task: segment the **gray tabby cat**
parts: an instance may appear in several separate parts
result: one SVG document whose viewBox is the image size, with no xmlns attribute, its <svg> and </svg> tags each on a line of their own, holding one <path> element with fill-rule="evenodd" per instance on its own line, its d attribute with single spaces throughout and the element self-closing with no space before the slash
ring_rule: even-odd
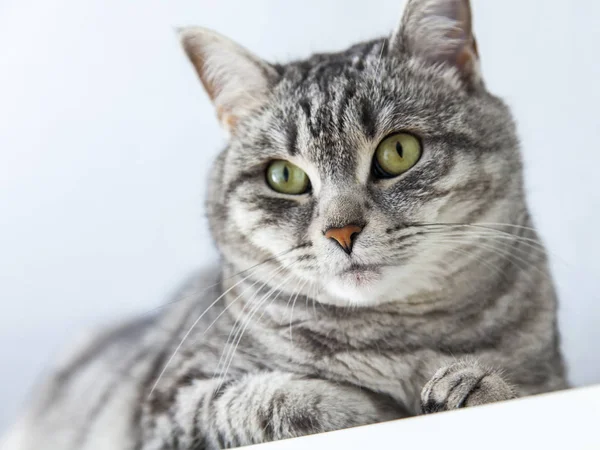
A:
<svg viewBox="0 0 600 450">
<path fill-rule="evenodd" d="M 389 38 L 358 44 L 341 53 L 317 54 L 305 60 L 282 65 L 268 64 L 224 37 L 203 28 L 182 29 L 182 43 L 231 138 L 215 163 L 207 205 L 211 229 L 223 259 L 218 277 L 197 279 L 164 311 L 101 333 L 65 361 L 39 394 L 37 402 L 6 443 L 7 449 L 68 449 L 195 450 L 234 447 L 514 398 L 567 387 L 556 327 L 556 299 L 544 251 L 531 224 L 524 199 L 519 144 L 508 107 L 483 87 L 468 0 L 411 0 L 397 29 Z"/>
</svg>

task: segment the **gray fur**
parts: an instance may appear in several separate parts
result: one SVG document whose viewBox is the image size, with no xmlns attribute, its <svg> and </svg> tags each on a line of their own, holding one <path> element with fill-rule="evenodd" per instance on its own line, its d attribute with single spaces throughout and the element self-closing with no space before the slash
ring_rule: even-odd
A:
<svg viewBox="0 0 600 450">
<path fill-rule="evenodd" d="M 308 59 L 283 65 L 268 65 L 227 39 L 205 29 L 183 30 L 183 43 L 232 138 L 214 166 L 207 206 L 212 233 L 223 258 L 219 274 L 196 278 L 162 313 L 101 333 L 58 368 L 6 445 L 10 449 L 211 449 L 238 446 L 507 399 L 567 387 L 556 327 L 556 300 L 544 250 L 533 228 L 524 199 L 519 145 L 511 115 L 505 104 L 486 90 L 480 77 L 467 0 L 412 0 L 402 23 L 391 38 L 362 43 L 340 53 L 313 55 Z M 424 151 L 416 166 L 398 178 L 378 180 L 371 173 L 372 156 L 380 140 L 396 131 L 409 131 L 420 137 Z M 309 173 L 313 190 L 295 197 L 274 192 L 265 181 L 266 164 L 275 159 L 288 159 Z M 349 255 L 323 234 L 327 229 L 352 223 L 364 226 Z"/>
</svg>

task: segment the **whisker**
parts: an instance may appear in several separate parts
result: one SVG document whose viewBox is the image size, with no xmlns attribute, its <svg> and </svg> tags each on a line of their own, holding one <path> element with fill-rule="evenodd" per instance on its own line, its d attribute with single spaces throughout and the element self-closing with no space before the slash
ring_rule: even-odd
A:
<svg viewBox="0 0 600 450">
<path fill-rule="evenodd" d="M 290 274 L 287 278 L 278 285 L 270 290 L 258 303 L 253 309 L 246 321 L 244 326 L 239 334 L 239 336 L 235 342 L 232 352 L 224 372 L 217 386 L 217 391 L 220 389 L 226 377 L 232 362 L 235 356 L 235 353 L 240 342 L 253 317 L 260 308 L 270 297 L 273 293 L 278 291 L 294 274 Z"/>
<path fill-rule="evenodd" d="M 450 238 L 470 237 L 488 239 L 498 240 L 507 242 L 511 241 L 527 247 L 533 251 L 539 252 L 541 255 L 546 256 L 547 254 L 545 247 L 538 245 L 533 245 L 526 241 L 522 241 L 518 239 L 503 235 L 498 236 L 493 233 L 479 232 L 475 232 L 447 231 L 442 232 L 432 233 Z M 527 255 L 529 254 L 526 250 L 517 246 L 514 246 L 507 250 L 517 251 Z M 474 241 L 472 242 L 476 243 L 479 241 Z"/>
<path fill-rule="evenodd" d="M 308 294 L 310 291 L 314 282 L 311 281 L 310 283 L 311 283 L 307 290 L 307 294 L 305 296 L 305 311 L 308 312 L 308 304 L 309 296 Z"/>
<path fill-rule="evenodd" d="M 200 295 L 215 287 L 219 286 L 222 282 L 234 278 L 260 266 L 279 258 L 286 256 L 295 256 L 293 255 L 287 255 L 295 250 L 307 247 L 309 243 L 303 243 L 289 249 L 276 254 L 262 261 L 222 279 L 218 282 L 208 286 L 199 291 L 197 291 L 192 294 L 180 297 L 162 304 L 145 312 L 140 314 L 141 317 L 144 317 L 176 303 L 183 302 Z"/>
<path fill-rule="evenodd" d="M 467 224 L 439 223 L 433 223 L 429 224 L 419 224 L 413 225 L 417 227 L 432 228 L 438 228 L 445 229 L 446 227 L 459 228 L 475 228 L 485 230 L 480 232 L 498 233 L 504 235 L 513 239 L 518 239 L 526 242 L 530 242 L 540 246 L 544 246 L 540 240 L 541 239 L 523 237 L 517 234 L 508 232 L 503 230 L 499 230 L 492 228 L 483 226 Z"/>
<path fill-rule="evenodd" d="M 298 261 L 294 261 L 286 266 L 282 266 L 276 269 L 270 274 L 268 279 L 264 281 L 260 288 L 253 294 L 242 310 L 231 329 L 222 353 L 215 371 L 215 376 L 216 378 L 218 373 L 220 379 L 226 363 L 230 359 L 232 351 L 233 351 L 231 346 L 236 340 L 243 325 L 244 315 L 252 311 L 257 301 L 258 295 L 270 281 L 274 279 L 279 274 L 296 263 Z M 223 366 L 220 371 L 219 369 L 223 363 Z"/>
<path fill-rule="evenodd" d="M 268 279 L 263 282 L 260 288 L 255 291 L 243 308 L 231 329 L 220 357 L 215 373 L 215 378 L 218 371 L 220 379 L 221 370 L 220 372 L 218 367 L 221 367 L 221 363 L 225 364 L 225 363 L 229 358 L 229 352 L 228 347 L 233 336 L 233 342 L 241 324 L 247 307 L 251 311 L 254 302 L 257 297 L 259 292 L 278 274 L 285 270 L 286 266 L 280 266 L 271 272 Z M 227 355 L 223 361 L 223 357 L 227 352 Z M 253 285 L 257 284 L 258 280 Z M 240 324 L 238 328 L 238 323 Z"/>
<path fill-rule="evenodd" d="M 387 44 L 387 38 L 386 38 L 382 41 L 381 50 L 378 59 L 376 67 L 376 72 L 378 75 L 381 69 L 381 64 L 383 59 L 383 55 L 385 48 Z"/>
<path fill-rule="evenodd" d="M 456 227 L 460 228 L 464 227 L 475 228 L 503 234 L 514 237 L 523 237 L 515 232 L 510 232 L 505 230 L 501 230 L 488 226 L 486 226 L 479 224 L 441 223 L 437 224 L 422 224 L 425 226 L 433 226 Z M 518 230 L 521 231 L 525 230 L 528 231 L 536 231 L 529 228 L 523 228 L 519 227 Z M 535 242 L 539 242 L 539 239 L 525 238 Z"/>
<path fill-rule="evenodd" d="M 477 237 L 488 238 L 492 238 L 500 240 L 510 241 L 521 244 L 533 250 L 546 253 L 545 247 L 538 241 L 534 239 L 526 238 L 513 235 L 506 235 L 503 233 L 497 234 L 496 232 L 488 231 L 453 230 L 442 230 L 443 231 L 435 230 L 431 230 L 427 233 L 457 236 Z"/>
<path fill-rule="evenodd" d="M 510 250 L 506 250 L 479 242 L 456 239 L 451 239 L 444 242 L 448 242 L 468 244 L 490 250 L 494 253 L 503 252 L 499 255 L 507 258 L 521 270 L 526 271 L 527 267 L 530 267 L 535 270 L 541 275 L 549 281 L 552 281 L 547 273 L 544 272 L 531 261 L 526 260 L 523 258 L 510 252 Z M 521 263 L 525 264 L 525 267 L 516 264 L 515 259 Z M 532 282 L 531 275 L 528 271 L 527 274 Z"/>
<path fill-rule="evenodd" d="M 237 302 L 243 295 L 245 293 L 251 289 L 257 284 L 258 284 L 259 280 L 256 280 L 254 283 L 245 289 L 238 295 L 237 295 L 235 299 L 230 302 L 209 325 L 204 331 L 201 336 L 204 336 L 212 327 L 218 320 L 221 316 L 227 312 L 231 306 Z"/>
<path fill-rule="evenodd" d="M 295 291 L 296 291 L 296 289 L 300 283 L 299 281 L 296 286 L 292 292 L 286 304 L 286 308 L 289 307 L 291 301 Z M 268 308 L 264 308 L 263 312 L 259 317 L 257 321 L 260 321 L 266 312 Z M 272 300 L 271 304 L 272 304 L 276 297 Z M 289 278 L 288 276 L 288 281 L 290 277 L 291 279 L 291 274 Z"/>
<path fill-rule="evenodd" d="M 314 316 L 316 318 L 317 316 L 316 307 L 315 305 L 317 293 L 318 286 L 317 288 L 317 283 L 315 282 L 312 287 L 313 287 L 313 292 L 314 292 L 311 296 L 312 303 Z"/>
<path fill-rule="evenodd" d="M 492 264 L 488 261 L 481 257 L 467 251 L 466 249 L 457 247 L 450 247 L 450 251 L 456 252 L 460 252 L 461 254 L 465 255 L 470 259 L 474 259 L 478 262 L 493 270 L 500 275 L 502 275 L 506 280 L 508 277 L 506 271 Z M 450 240 L 437 240 L 436 243 L 447 244 L 461 244 L 459 243 L 468 244 L 474 244 L 470 241 Z"/>
<path fill-rule="evenodd" d="M 156 388 L 162 377 L 166 371 L 168 367 L 175 357 L 178 352 L 181 348 L 187 338 L 195 327 L 210 309 L 219 302 L 221 298 L 222 298 L 235 287 L 243 282 L 255 272 L 252 272 L 225 291 L 202 312 L 199 316 L 193 323 L 183 337 L 173 353 L 169 359 L 160 373 L 157 379 L 153 385 L 148 396 L 149 398 Z"/>
<path fill-rule="evenodd" d="M 539 239 L 522 237 L 520 235 L 485 227 L 474 226 L 467 224 L 422 224 L 425 230 L 418 232 L 419 235 L 434 234 L 438 233 L 443 234 L 449 234 L 458 235 L 461 233 L 465 236 L 494 238 L 498 240 L 503 239 L 514 242 L 527 247 L 535 251 L 538 251 L 547 256 L 560 263 L 567 268 L 571 268 L 572 264 L 567 261 L 559 255 L 553 252 L 549 251 Z M 447 230 L 446 227 L 457 228 L 477 228 L 478 231 L 454 229 Z M 414 234 L 401 236 L 398 239 L 403 241 L 411 238 Z M 526 230 L 530 227 L 524 227 Z M 417 225 L 419 228 L 421 225 Z"/>
<path fill-rule="evenodd" d="M 468 225 L 475 226 L 495 227 L 493 226 L 501 227 L 505 227 L 529 231 L 538 233 L 536 229 L 532 227 L 521 225 L 509 223 L 493 222 L 476 222 L 472 223 L 468 223 Z"/>
<path fill-rule="evenodd" d="M 301 291 L 308 281 L 308 279 L 303 282 L 301 286 L 297 289 L 295 297 L 292 303 L 292 305 L 290 313 L 290 324 L 289 328 L 290 340 L 291 343 L 293 341 L 292 334 L 292 328 L 293 316 L 294 306 L 296 302 Z"/>
</svg>

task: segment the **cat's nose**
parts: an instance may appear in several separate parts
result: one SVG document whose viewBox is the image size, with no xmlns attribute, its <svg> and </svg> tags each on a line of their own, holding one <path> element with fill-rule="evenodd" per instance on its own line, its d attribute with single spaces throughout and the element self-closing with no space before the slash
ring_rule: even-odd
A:
<svg viewBox="0 0 600 450">
<path fill-rule="evenodd" d="M 354 224 L 350 224 L 340 228 L 330 228 L 324 232 L 326 238 L 335 240 L 347 254 L 351 253 L 354 240 L 358 234 L 362 231 L 362 227 Z"/>
</svg>

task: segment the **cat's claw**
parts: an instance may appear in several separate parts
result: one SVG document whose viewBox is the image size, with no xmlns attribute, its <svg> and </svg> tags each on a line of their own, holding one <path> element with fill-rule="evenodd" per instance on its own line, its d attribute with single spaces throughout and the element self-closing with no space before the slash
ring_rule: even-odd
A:
<svg viewBox="0 0 600 450">
<path fill-rule="evenodd" d="M 479 405 L 516 398 L 516 392 L 503 379 L 498 372 L 481 366 L 475 362 L 458 362 L 439 369 L 424 387 L 421 393 L 421 402 L 422 412 L 426 414 L 443 411 L 447 411 L 459 408 Z"/>
</svg>

